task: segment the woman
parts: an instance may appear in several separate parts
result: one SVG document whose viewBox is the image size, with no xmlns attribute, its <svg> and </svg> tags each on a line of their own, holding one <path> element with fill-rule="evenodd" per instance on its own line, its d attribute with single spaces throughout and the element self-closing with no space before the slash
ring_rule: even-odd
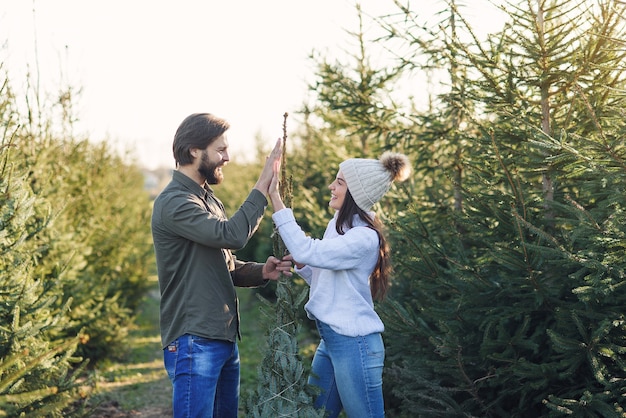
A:
<svg viewBox="0 0 626 418">
<path fill-rule="evenodd" d="M 290 208 L 285 208 L 278 189 L 279 167 L 275 166 L 273 179 L 268 192 L 274 209 L 273 220 L 296 265 L 296 271 L 310 286 L 309 299 L 305 305 L 308 317 L 315 321 L 321 338 L 312 363 L 312 372 L 309 383 L 322 389 L 315 401 L 315 407 L 327 409 L 331 417 L 337 417 L 343 408 L 350 418 L 384 417 L 384 406 L 382 390 L 382 376 L 384 357 L 384 347 L 381 334 L 385 327 L 374 309 L 373 299 L 383 299 L 388 288 L 391 269 L 388 244 L 382 231 L 383 226 L 371 209 L 385 194 L 393 181 L 402 181 L 409 177 L 410 165 L 407 157 L 402 154 L 386 152 L 378 160 L 352 158 L 341 163 L 335 179 L 330 185 L 331 197 L 329 206 L 336 211 L 321 240 L 308 237 L 297 224 Z"/>
</svg>

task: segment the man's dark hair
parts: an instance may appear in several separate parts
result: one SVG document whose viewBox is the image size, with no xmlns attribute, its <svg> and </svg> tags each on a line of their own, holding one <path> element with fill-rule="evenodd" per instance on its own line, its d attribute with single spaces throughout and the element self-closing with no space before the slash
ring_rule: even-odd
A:
<svg viewBox="0 0 626 418">
<path fill-rule="evenodd" d="M 191 153 L 191 149 L 204 149 L 228 130 L 230 126 L 228 122 L 209 113 L 194 113 L 185 118 L 179 126 L 175 134 L 173 144 L 173 155 L 177 165 L 187 165 L 192 163 L 193 159 Z"/>
</svg>

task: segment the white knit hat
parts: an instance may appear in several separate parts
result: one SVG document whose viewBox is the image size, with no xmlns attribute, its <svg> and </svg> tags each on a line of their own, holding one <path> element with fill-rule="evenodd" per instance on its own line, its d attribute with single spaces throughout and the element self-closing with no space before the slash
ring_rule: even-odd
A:
<svg viewBox="0 0 626 418">
<path fill-rule="evenodd" d="M 410 164 L 407 155 L 387 151 L 381 155 L 378 160 L 372 159 L 353 158 L 343 161 L 339 166 L 347 184 L 348 189 L 358 207 L 365 211 L 369 211 L 373 205 L 379 201 L 389 189 L 393 181 L 403 181 L 407 179 L 410 173 Z"/>
</svg>

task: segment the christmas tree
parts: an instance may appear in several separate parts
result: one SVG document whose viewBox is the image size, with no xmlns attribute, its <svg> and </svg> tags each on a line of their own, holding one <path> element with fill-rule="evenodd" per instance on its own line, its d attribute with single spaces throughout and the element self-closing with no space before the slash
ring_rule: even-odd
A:
<svg viewBox="0 0 626 418">
<path fill-rule="evenodd" d="M 307 373 L 299 353 L 297 336 L 300 328 L 298 312 L 309 289 L 297 289 L 291 282 L 291 278 L 283 275 L 277 282 L 276 293 L 276 302 L 272 305 L 265 300 L 265 311 L 274 316 L 274 320 L 269 322 L 266 351 L 259 367 L 259 380 L 257 388 L 248 398 L 246 404 L 248 416 L 260 418 L 267 417 L 323 417 L 323 411 L 315 410 L 312 405 L 314 389 L 307 384 Z M 283 126 L 283 150 L 280 180 L 280 192 L 287 207 L 292 205 L 292 179 L 287 177 L 286 148 L 287 133 L 286 124 L 288 114 L 285 112 Z M 277 231 L 275 231 L 273 237 L 273 248 L 275 256 L 281 257 L 289 253 Z"/>
</svg>

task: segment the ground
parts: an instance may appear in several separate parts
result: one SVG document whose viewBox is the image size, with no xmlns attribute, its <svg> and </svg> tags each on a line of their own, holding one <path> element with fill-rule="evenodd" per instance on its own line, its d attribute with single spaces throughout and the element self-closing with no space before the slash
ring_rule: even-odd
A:
<svg viewBox="0 0 626 418">
<path fill-rule="evenodd" d="M 109 402 L 111 403 L 102 405 L 90 416 L 98 418 L 134 418 L 138 417 L 145 418 L 151 418 L 172 417 L 171 409 L 168 407 L 157 407 L 149 406 L 143 407 L 137 410 L 128 411 L 124 411 L 116 401 Z"/>
<path fill-rule="evenodd" d="M 155 277 L 153 278 L 154 288 L 146 295 L 140 307 L 136 321 L 129 334 L 129 345 L 131 349 L 122 361 L 101 366 L 98 372 L 96 394 L 89 402 L 94 410 L 89 413 L 89 417 L 100 418 L 122 418 L 131 417 L 152 418 L 171 417 L 171 386 L 163 366 L 158 321 L 158 313 L 159 295 Z"/>
<path fill-rule="evenodd" d="M 162 418 L 172 417 L 171 408 L 171 385 L 163 367 L 161 345 L 158 322 L 158 313 L 159 295 L 155 277 L 154 287 L 143 300 L 134 326 L 129 335 L 130 351 L 123 361 L 101 367 L 96 388 L 97 393 L 89 402 L 94 409 L 87 415 L 91 418 Z M 257 385 L 257 366 L 262 357 L 258 347 L 265 339 L 263 328 L 260 324 L 259 306 L 252 289 L 238 289 L 238 294 L 241 301 L 242 339 L 239 344 L 241 360 L 241 390 L 243 394 Z"/>
</svg>

